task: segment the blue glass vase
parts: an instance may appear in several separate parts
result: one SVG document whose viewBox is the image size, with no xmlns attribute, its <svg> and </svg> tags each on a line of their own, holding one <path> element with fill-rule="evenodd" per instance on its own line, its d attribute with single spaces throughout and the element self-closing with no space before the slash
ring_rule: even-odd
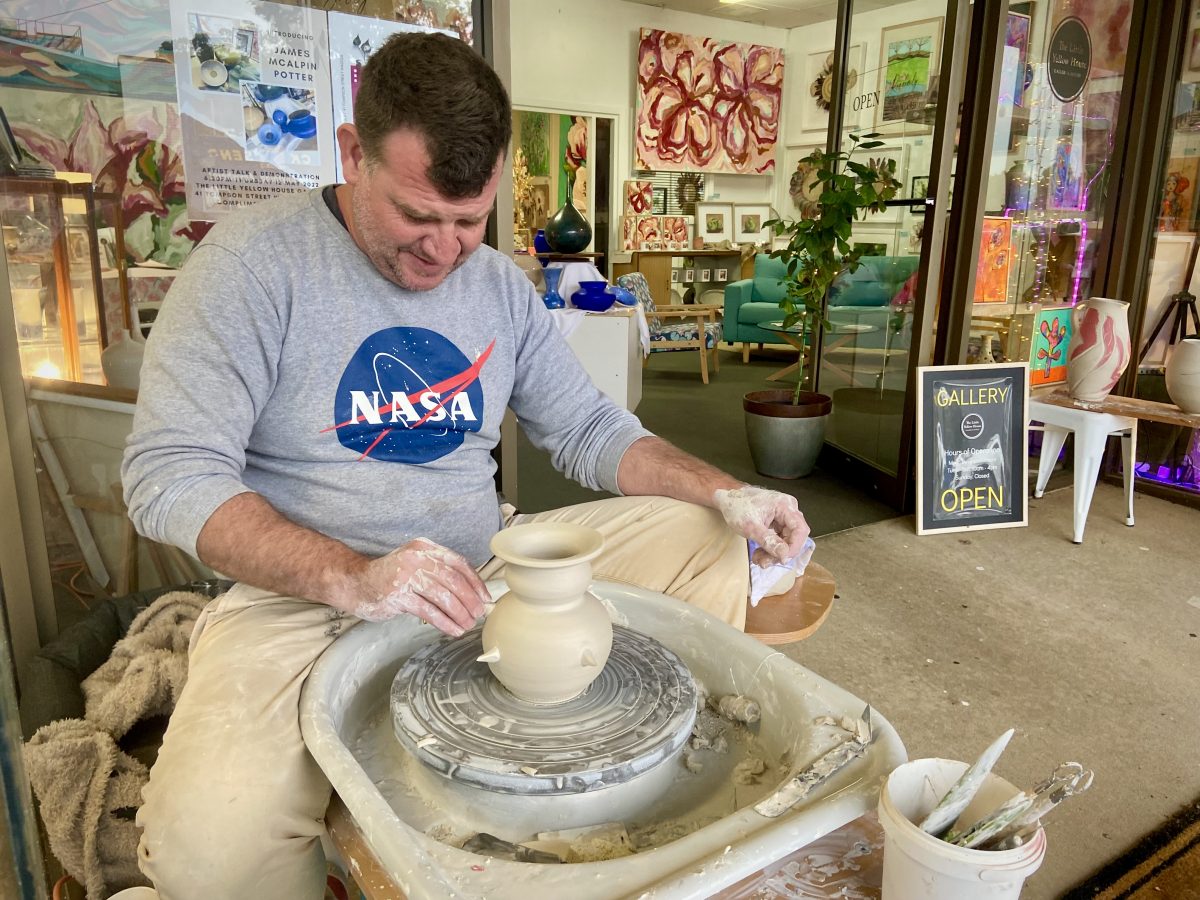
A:
<svg viewBox="0 0 1200 900">
<path fill-rule="evenodd" d="M 560 309 L 565 307 L 565 300 L 558 292 L 558 288 L 564 269 L 547 267 L 543 271 L 546 287 L 543 297 L 543 302 L 548 309 Z"/>
<path fill-rule="evenodd" d="M 538 229 L 535 234 L 533 241 L 534 250 L 540 255 L 539 260 L 542 266 L 546 267 L 549 261 L 545 255 L 553 252 L 551 247 L 546 238 L 544 229 Z"/>
</svg>

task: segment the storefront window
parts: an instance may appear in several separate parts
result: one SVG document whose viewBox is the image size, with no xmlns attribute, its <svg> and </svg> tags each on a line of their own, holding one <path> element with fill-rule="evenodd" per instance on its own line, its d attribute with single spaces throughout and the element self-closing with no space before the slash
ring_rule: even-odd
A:
<svg viewBox="0 0 1200 900">
<path fill-rule="evenodd" d="M 1195 43 L 1200 25 L 1200 4 L 1193 2 L 1175 89 L 1174 111 L 1159 191 L 1159 214 L 1153 225 L 1155 230 L 1150 277 L 1141 325 L 1142 345 L 1134 350 L 1137 366 L 1136 395 L 1147 400 L 1171 403 L 1200 412 L 1194 386 L 1188 394 L 1187 384 L 1200 385 L 1200 347 L 1195 346 L 1200 327 L 1196 296 L 1200 289 L 1196 263 L 1200 228 L 1200 76 L 1200 48 Z M 1200 495 L 1200 430 L 1143 420 L 1138 428 L 1137 475 Z"/>
<path fill-rule="evenodd" d="M 1129 35 L 1129 3 L 1112 15 L 1111 5 L 1084 0 L 1060 0 L 1050 3 L 1011 3 L 1005 34 L 992 159 L 987 178 L 985 208 L 971 316 L 968 362 L 1029 361 L 1032 387 L 1064 382 L 1072 306 L 1094 294 L 1095 256 L 1106 224 L 1103 217 L 1113 173 L 1111 167 Z"/>
</svg>

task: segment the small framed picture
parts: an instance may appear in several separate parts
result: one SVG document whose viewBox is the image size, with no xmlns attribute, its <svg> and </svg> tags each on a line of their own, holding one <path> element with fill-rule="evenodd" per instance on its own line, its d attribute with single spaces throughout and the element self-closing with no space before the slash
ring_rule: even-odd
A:
<svg viewBox="0 0 1200 900">
<path fill-rule="evenodd" d="M 711 269 L 703 269 L 699 271 L 699 281 L 704 283 L 711 282 L 713 273 Z"/>
<path fill-rule="evenodd" d="M 679 283 L 680 279 L 680 269 L 676 268 L 672 268 L 671 273 L 671 283 Z"/>
<path fill-rule="evenodd" d="M 719 282 L 723 282 L 728 280 L 728 270 L 724 268 L 719 268 L 715 270 L 715 280 Z"/>
<path fill-rule="evenodd" d="M 911 198 L 915 200 L 922 200 L 928 198 L 929 176 L 913 176 L 911 179 Z"/>
<path fill-rule="evenodd" d="M 737 205 L 734 210 L 734 235 L 733 240 L 737 243 L 766 243 L 769 239 L 769 234 L 765 224 L 771 217 L 771 206 L 765 205 Z"/>
<path fill-rule="evenodd" d="M 85 227 L 73 226 L 67 228 L 67 248 L 69 261 L 74 264 L 90 264 L 90 249 L 89 234 Z"/>
<path fill-rule="evenodd" d="M 692 268 L 683 269 L 683 283 L 693 283 L 695 280 L 696 270 Z"/>
<path fill-rule="evenodd" d="M 707 243 L 718 243 L 722 241 L 733 239 L 733 208 L 731 204 L 709 203 L 697 203 L 696 208 L 696 236 L 701 238 Z"/>
</svg>

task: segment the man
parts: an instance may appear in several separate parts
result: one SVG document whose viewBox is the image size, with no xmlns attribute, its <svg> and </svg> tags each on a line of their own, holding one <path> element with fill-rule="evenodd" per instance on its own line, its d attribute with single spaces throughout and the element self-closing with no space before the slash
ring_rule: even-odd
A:
<svg viewBox="0 0 1200 900">
<path fill-rule="evenodd" d="M 240 583 L 208 607 L 194 632 L 188 677 L 143 798 L 140 864 L 164 898 L 318 898 L 323 891 L 322 818 L 331 789 L 304 748 L 296 716 L 300 686 L 321 650 L 355 622 L 413 615 L 454 636 L 475 625 L 489 597 L 482 581 L 501 571 L 486 549 L 491 535 L 505 524 L 494 493 L 492 453 L 506 406 L 561 470 L 581 483 L 625 496 L 519 520 L 563 519 L 593 525 L 609 542 L 595 573 L 682 597 L 741 627 L 746 603 L 748 537 L 778 561 L 797 554 L 809 530 L 791 497 L 747 486 L 652 436 L 591 385 L 528 282 L 511 261 L 481 244 L 510 139 L 511 108 L 498 78 L 469 47 L 448 37 L 408 34 L 393 38 L 368 62 L 356 102 L 356 123 L 337 132 L 346 184 L 259 205 L 215 227 L 178 277 L 147 347 L 137 412 L 122 471 L 130 514 L 142 534 L 178 545 Z"/>
</svg>

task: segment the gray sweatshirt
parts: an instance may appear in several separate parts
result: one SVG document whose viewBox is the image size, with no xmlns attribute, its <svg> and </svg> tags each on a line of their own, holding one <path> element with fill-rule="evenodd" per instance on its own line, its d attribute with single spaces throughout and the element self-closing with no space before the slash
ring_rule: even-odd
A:
<svg viewBox="0 0 1200 900">
<path fill-rule="evenodd" d="M 616 470 L 626 448 L 649 432 L 594 387 L 527 279 L 504 255 L 482 246 L 435 290 L 409 292 L 383 279 L 315 191 L 261 203 L 214 227 L 176 278 L 148 341 L 134 423 L 121 466 L 125 499 L 137 531 L 151 539 L 176 545 L 193 554 L 200 528 L 222 503 L 241 492 L 257 491 L 288 519 L 376 556 L 421 536 L 453 549 L 478 566 L 489 559 L 488 541 L 500 524 L 491 452 L 498 442 L 504 409 L 511 406 L 532 442 L 549 451 L 558 470 L 589 487 L 617 493 Z"/>
</svg>

